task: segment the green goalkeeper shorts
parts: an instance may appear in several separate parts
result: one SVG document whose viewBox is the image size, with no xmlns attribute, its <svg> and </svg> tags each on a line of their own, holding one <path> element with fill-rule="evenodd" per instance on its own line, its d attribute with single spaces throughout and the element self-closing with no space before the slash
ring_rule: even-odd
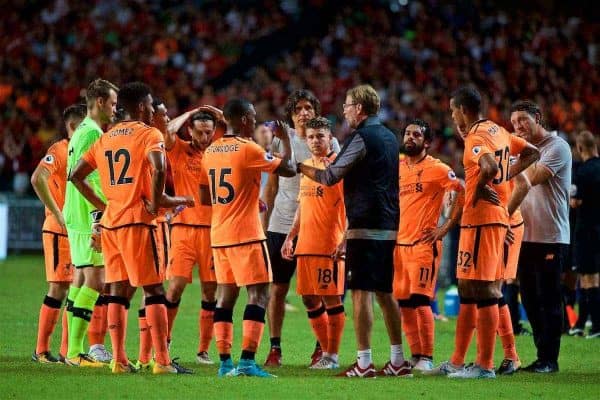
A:
<svg viewBox="0 0 600 400">
<path fill-rule="evenodd" d="M 68 236 L 70 247 L 71 257 L 73 265 L 77 268 L 92 266 L 98 267 L 104 265 L 104 259 L 102 253 L 94 251 L 90 246 L 91 240 L 91 234 L 68 231 Z"/>
</svg>

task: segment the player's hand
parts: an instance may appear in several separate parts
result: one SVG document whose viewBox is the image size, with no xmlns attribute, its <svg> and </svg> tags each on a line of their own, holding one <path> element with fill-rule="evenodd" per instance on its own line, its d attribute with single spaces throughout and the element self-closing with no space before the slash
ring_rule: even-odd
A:
<svg viewBox="0 0 600 400">
<path fill-rule="evenodd" d="M 184 206 L 192 208 L 195 207 L 195 201 L 193 197 L 194 196 L 183 196 L 182 199 L 183 203 L 179 205 L 184 205 Z"/>
<path fill-rule="evenodd" d="M 509 226 L 505 239 L 505 244 L 510 245 L 514 244 L 515 240 L 515 235 L 511 228 Z"/>
<path fill-rule="evenodd" d="M 150 214 L 154 216 L 158 215 L 157 214 L 158 208 L 155 204 L 154 206 L 151 201 L 147 199 L 144 198 L 143 200 L 146 211 Z"/>
<path fill-rule="evenodd" d="M 474 198 L 473 205 L 476 206 L 478 200 L 487 201 L 495 205 L 500 205 L 500 200 L 498 195 L 496 191 L 490 186 L 486 184 L 487 185 L 481 186 L 477 186 Z"/>
<path fill-rule="evenodd" d="M 224 115 L 222 111 L 223 110 L 218 109 L 218 108 L 211 105 L 203 105 L 199 107 L 198 106 L 198 111 L 203 111 L 208 112 L 214 115 L 220 121 L 224 121 Z"/>
<path fill-rule="evenodd" d="M 445 226 L 440 226 L 433 229 L 429 228 L 423 230 L 423 235 L 421 238 L 422 241 L 426 243 L 433 243 L 439 240 L 440 240 L 446 235 L 447 231 L 444 227 Z"/>
<path fill-rule="evenodd" d="M 101 240 L 101 228 L 100 224 L 96 222 L 92 224 L 92 232 L 90 240 L 90 246 L 93 250 L 97 252 L 101 252 L 102 251 Z"/>
<path fill-rule="evenodd" d="M 346 240 L 342 240 L 342 242 L 337 246 L 335 251 L 332 255 L 332 258 L 336 261 L 344 260 L 345 259 L 346 251 Z"/>
<path fill-rule="evenodd" d="M 286 238 L 283 245 L 282 244 L 281 253 L 283 259 L 291 261 L 293 260 L 294 250 L 293 240 L 291 239 Z"/>
<path fill-rule="evenodd" d="M 273 135 L 281 140 L 285 140 L 287 137 L 289 140 L 288 129 L 288 125 L 284 121 L 278 120 L 274 122 L 272 128 Z"/>
<path fill-rule="evenodd" d="M 59 210 L 59 213 L 57 214 L 53 214 L 58 223 L 63 230 L 66 229 L 66 225 L 63 214 Z"/>
</svg>

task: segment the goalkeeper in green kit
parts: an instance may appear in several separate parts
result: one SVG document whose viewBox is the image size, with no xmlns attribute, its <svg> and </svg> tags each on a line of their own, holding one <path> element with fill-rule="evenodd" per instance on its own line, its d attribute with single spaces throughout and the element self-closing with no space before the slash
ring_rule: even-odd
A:
<svg viewBox="0 0 600 400">
<path fill-rule="evenodd" d="M 84 341 L 95 306 L 104 287 L 104 262 L 102 253 L 92 248 L 92 225 L 99 222 L 103 210 L 99 210 L 86 200 L 71 182 L 67 182 L 63 213 L 69 240 L 72 262 L 76 269 L 67 299 L 67 312 L 69 336 L 68 353 L 64 359 L 68 365 L 86 367 L 100 367 L 111 360 L 111 355 L 107 352 L 102 344 L 93 344 L 90 348 L 90 353 L 84 352 Z M 87 115 L 75 131 L 68 145 L 67 176 L 79 160 L 102 134 L 101 125 L 111 123 L 116 110 L 118 88 L 107 80 L 97 79 L 89 84 L 86 94 Z M 105 200 L 100 187 L 98 172 L 96 170 L 86 178 L 98 196 Z"/>
</svg>

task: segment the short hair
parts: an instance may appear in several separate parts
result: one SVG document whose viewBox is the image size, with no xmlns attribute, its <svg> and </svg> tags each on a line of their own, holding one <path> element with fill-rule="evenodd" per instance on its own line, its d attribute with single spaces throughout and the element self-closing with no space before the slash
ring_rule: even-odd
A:
<svg viewBox="0 0 600 400">
<path fill-rule="evenodd" d="M 208 121 L 212 121 L 214 128 L 216 125 L 216 117 L 211 113 L 203 111 L 201 111 L 194 113 L 190 118 L 190 123 L 193 127 L 194 122 L 197 121 L 202 121 L 206 122 Z"/>
<path fill-rule="evenodd" d="M 325 129 L 331 132 L 331 124 L 329 120 L 327 118 L 319 116 L 311 119 L 306 122 L 305 128 L 308 129 Z"/>
<path fill-rule="evenodd" d="M 298 103 L 302 100 L 308 101 L 312 106 L 315 111 L 315 115 L 319 116 L 321 113 L 321 104 L 317 97 L 309 90 L 304 89 L 300 89 L 294 91 L 288 96 L 285 107 L 285 116 L 288 122 L 292 124 L 292 116 Z"/>
<path fill-rule="evenodd" d="M 375 90 L 371 85 L 359 85 L 347 91 L 347 96 L 351 97 L 356 104 L 361 104 L 362 108 L 367 115 L 375 115 L 379 112 L 380 106 L 380 100 L 379 96 Z"/>
<path fill-rule="evenodd" d="M 162 99 L 155 97 L 153 97 L 153 101 L 152 104 L 155 109 L 159 106 L 162 105 L 164 105 L 164 101 L 163 103 Z"/>
<path fill-rule="evenodd" d="M 412 120 L 406 125 L 405 129 L 410 125 L 416 125 L 420 127 L 423 135 L 424 139 L 430 142 L 433 140 L 433 135 L 430 127 L 428 123 L 425 121 L 421 119 L 416 118 Z"/>
<path fill-rule="evenodd" d="M 519 111 L 523 111 L 529 114 L 534 117 L 538 117 L 539 121 L 538 122 L 541 126 L 543 119 L 543 115 L 541 109 L 538 104 L 530 100 L 519 100 L 512 104 L 510 110 L 511 113 Z"/>
<path fill-rule="evenodd" d="M 98 78 L 91 82 L 88 86 L 86 92 L 86 103 L 88 108 L 91 108 L 93 105 L 95 100 L 100 97 L 106 100 L 110 95 L 110 91 L 113 90 L 117 93 L 119 92 L 119 88 L 112 83 L 104 79 Z"/>
<path fill-rule="evenodd" d="M 146 84 L 142 82 L 131 82 L 124 85 L 121 89 L 118 94 L 118 106 L 122 108 L 133 117 L 136 113 L 136 109 L 139 104 L 151 93 L 150 87 Z"/>
<path fill-rule="evenodd" d="M 586 130 L 579 133 L 576 138 L 576 143 L 584 149 L 589 151 L 593 151 L 597 148 L 596 139 L 592 132 Z"/>
<path fill-rule="evenodd" d="M 228 101 L 225 105 L 223 111 L 224 116 L 227 121 L 231 121 L 233 119 L 237 118 L 241 118 L 247 114 L 250 110 L 252 105 L 249 101 L 240 98 L 236 98 Z"/>
<path fill-rule="evenodd" d="M 472 85 L 460 87 L 451 94 L 451 99 L 453 99 L 455 106 L 458 107 L 462 106 L 468 111 L 474 113 L 480 113 L 482 108 L 482 98 L 480 92 Z"/>
<path fill-rule="evenodd" d="M 74 104 L 67 107 L 63 112 L 63 121 L 65 122 L 72 118 L 83 120 L 87 114 L 87 106 L 84 104 Z"/>
</svg>

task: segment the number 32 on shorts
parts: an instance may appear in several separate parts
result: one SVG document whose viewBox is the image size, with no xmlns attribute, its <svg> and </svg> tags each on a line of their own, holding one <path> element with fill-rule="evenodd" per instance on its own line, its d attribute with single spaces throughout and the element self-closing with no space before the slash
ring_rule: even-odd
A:
<svg viewBox="0 0 600 400">
<path fill-rule="evenodd" d="M 472 265 L 472 256 L 470 252 L 466 251 L 459 251 L 457 263 L 457 266 L 466 269 L 466 268 L 470 268 Z"/>
</svg>

